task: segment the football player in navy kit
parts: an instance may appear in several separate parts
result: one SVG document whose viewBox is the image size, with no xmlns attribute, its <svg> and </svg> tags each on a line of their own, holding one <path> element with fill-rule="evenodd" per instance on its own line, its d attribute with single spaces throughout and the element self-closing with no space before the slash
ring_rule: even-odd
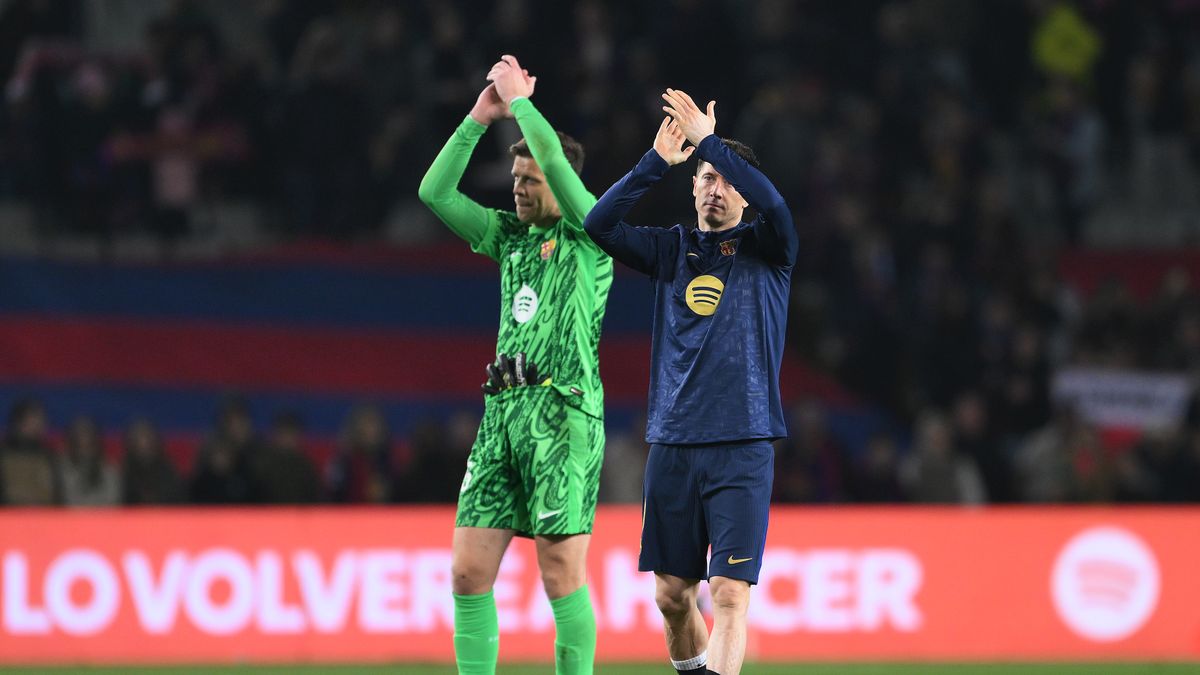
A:
<svg viewBox="0 0 1200 675">
<path fill-rule="evenodd" d="M 790 279 L 798 248 L 798 236 L 784 198 L 758 169 L 752 149 L 715 135 L 715 101 L 702 111 L 685 92 L 669 89 L 663 95 L 666 113 L 652 146 L 631 171 L 608 190 L 584 220 L 587 233 L 616 260 L 653 278 L 655 291 L 647 437 L 651 450 L 645 471 L 643 525 L 639 569 L 656 573 L 656 601 L 663 615 L 669 655 L 678 673 L 737 675 L 744 657 L 750 587 L 757 582 L 765 544 L 773 470 L 772 440 L 786 436 L 779 387 Z M 695 154 L 698 164 L 692 183 L 697 222 L 668 228 L 631 226 L 622 220 L 638 199 L 672 167 Z M 714 625 L 711 638 L 695 601 L 700 579 L 708 579 L 713 601 Z M 742 223 L 743 211 L 751 205 L 759 215 L 754 220 Z"/>
</svg>

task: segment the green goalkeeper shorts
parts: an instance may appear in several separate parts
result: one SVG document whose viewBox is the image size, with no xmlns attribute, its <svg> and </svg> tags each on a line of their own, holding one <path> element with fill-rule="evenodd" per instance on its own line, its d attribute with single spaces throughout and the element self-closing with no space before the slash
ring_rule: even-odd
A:
<svg viewBox="0 0 1200 675">
<path fill-rule="evenodd" d="M 589 534 L 593 528 L 605 439 L 603 422 L 567 404 L 559 393 L 548 387 L 521 387 L 487 397 L 484 416 L 468 460 L 457 506 L 456 526 L 513 529 L 523 536 Z"/>
</svg>

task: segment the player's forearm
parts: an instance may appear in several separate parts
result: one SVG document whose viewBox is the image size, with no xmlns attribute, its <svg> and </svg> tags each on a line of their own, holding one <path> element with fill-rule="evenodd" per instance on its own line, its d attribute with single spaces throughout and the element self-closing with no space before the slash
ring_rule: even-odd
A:
<svg viewBox="0 0 1200 675">
<path fill-rule="evenodd" d="M 782 196 L 766 176 L 731 150 L 714 134 L 702 139 L 696 153 L 700 160 L 707 161 L 762 215 L 764 222 L 757 230 L 765 249 L 776 253 L 780 264 L 792 264 L 796 258 L 799 242 L 790 210 Z"/>
<path fill-rule="evenodd" d="M 484 237 L 486 226 L 486 215 L 482 213 L 483 208 L 460 192 L 458 187 L 477 142 L 487 127 L 468 117 L 459 126 L 439 153 L 421 181 L 418 192 L 419 198 L 456 234 L 474 245 Z"/>
<path fill-rule="evenodd" d="M 709 162 L 755 209 L 765 213 L 781 207 L 786 209 L 784 199 L 765 175 L 731 150 L 713 133 L 701 141 L 697 148 L 696 156 L 701 160 Z"/>
<path fill-rule="evenodd" d="M 669 166 L 653 148 L 645 154 L 633 169 L 608 189 L 593 208 L 586 222 L 593 222 L 598 229 L 620 222 L 647 191 L 664 176 Z M 597 214 L 597 219 L 592 218 L 592 214 Z"/>
<path fill-rule="evenodd" d="M 634 228 L 624 223 L 623 218 L 652 185 L 662 178 L 669 166 L 655 151 L 651 150 L 641 159 L 636 167 L 605 192 L 588 214 L 584 221 L 585 231 L 599 247 L 615 259 L 635 269 L 649 274 L 655 269 L 658 253 L 657 237 L 643 228 Z"/>
<path fill-rule="evenodd" d="M 419 198 L 428 205 L 448 200 L 459 193 L 458 186 L 478 140 L 488 128 L 468 117 L 461 122 L 428 169 L 419 186 Z"/>
<path fill-rule="evenodd" d="M 596 199 L 586 188 L 566 157 L 556 131 L 528 98 L 518 98 L 509 105 L 534 159 L 545 175 L 548 184 L 568 222 L 580 223 L 595 203 Z"/>
<path fill-rule="evenodd" d="M 784 206 L 771 213 L 763 213 L 761 221 L 756 224 L 755 231 L 763 256 L 767 261 L 780 266 L 789 266 L 794 265 L 797 259 L 799 250 L 799 239 L 789 210 Z"/>
</svg>

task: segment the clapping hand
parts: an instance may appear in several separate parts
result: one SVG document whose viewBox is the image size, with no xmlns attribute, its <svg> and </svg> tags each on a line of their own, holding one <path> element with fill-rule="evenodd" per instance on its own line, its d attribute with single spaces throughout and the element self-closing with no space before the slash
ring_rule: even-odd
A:
<svg viewBox="0 0 1200 675">
<path fill-rule="evenodd" d="M 715 127 L 715 101 L 709 101 L 706 112 L 700 110 L 689 95 L 682 91 L 668 88 L 662 97 L 668 104 L 662 107 L 677 123 L 688 141 L 697 146 L 706 137 L 714 133 Z"/>
<path fill-rule="evenodd" d="M 470 116 L 477 122 L 485 126 L 489 125 L 495 121 L 512 116 L 505 101 L 501 99 L 494 84 L 489 84 L 479 95 L 475 104 L 470 112 Z"/>
<path fill-rule="evenodd" d="M 510 55 L 505 55 L 491 68 L 486 79 L 495 85 L 497 93 L 507 106 L 515 97 L 528 97 L 532 96 L 536 83 L 536 77 L 529 76 L 528 71 L 521 68 L 516 58 Z"/>
<path fill-rule="evenodd" d="M 653 147 L 660 157 L 671 166 L 678 164 L 687 160 L 695 150 L 695 146 L 683 147 L 687 139 L 676 121 L 667 115 L 663 120 L 655 137 Z"/>
</svg>

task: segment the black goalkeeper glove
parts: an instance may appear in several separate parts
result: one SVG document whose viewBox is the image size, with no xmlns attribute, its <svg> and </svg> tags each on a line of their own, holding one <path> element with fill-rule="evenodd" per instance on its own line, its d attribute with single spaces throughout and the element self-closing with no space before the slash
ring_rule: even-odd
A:
<svg viewBox="0 0 1200 675">
<path fill-rule="evenodd" d="M 524 352 L 520 352 L 511 358 L 504 354 L 498 355 L 496 361 L 486 366 L 487 381 L 481 387 L 485 394 L 497 394 L 506 389 L 523 386 L 537 386 L 545 383 L 550 377 L 538 373 L 536 366 L 532 362 L 528 361 Z"/>
</svg>

